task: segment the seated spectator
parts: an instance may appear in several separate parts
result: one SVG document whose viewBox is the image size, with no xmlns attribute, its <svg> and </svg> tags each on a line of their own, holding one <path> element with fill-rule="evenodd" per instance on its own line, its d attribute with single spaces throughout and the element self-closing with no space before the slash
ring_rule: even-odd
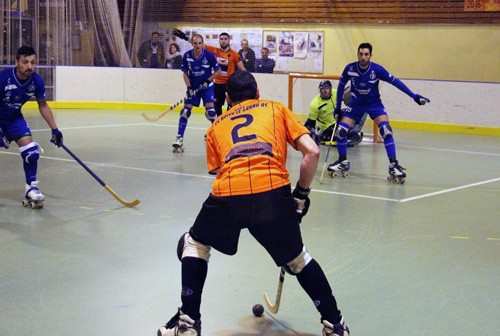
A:
<svg viewBox="0 0 500 336">
<path fill-rule="evenodd" d="M 265 47 L 264 46 L 261 50 L 261 54 L 262 58 L 256 60 L 256 72 L 259 73 L 273 73 L 275 65 L 275 61 L 273 59 L 269 58 L 269 49 Z"/>
<path fill-rule="evenodd" d="M 180 69 L 182 64 L 182 55 L 180 52 L 180 48 L 178 44 L 174 43 L 173 43 L 169 45 L 168 51 L 166 55 L 166 59 L 165 68 L 172 69 Z"/>
</svg>

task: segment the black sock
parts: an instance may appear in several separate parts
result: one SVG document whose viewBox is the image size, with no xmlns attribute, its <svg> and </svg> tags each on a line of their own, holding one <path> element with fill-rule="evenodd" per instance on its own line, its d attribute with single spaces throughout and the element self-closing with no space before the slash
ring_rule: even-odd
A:
<svg viewBox="0 0 500 336">
<path fill-rule="evenodd" d="M 182 306 L 181 310 L 195 320 L 200 319 L 201 315 L 200 313 L 201 299 L 204 283 L 207 275 L 208 267 L 208 262 L 200 258 L 190 257 L 184 257 L 182 260 L 182 290 L 181 294 Z"/>
<path fill-rule="evenodd" d="M 341 318 L 341 313 L 338 308 L 336 301 L 331 288 L 325 275 L 319 264 L 313 259 L 297 276 L 299 283 L 309 296 L 320 313 L 321 315 L 321 320 L 326 320 L 334 324 L 340 322 Z"/>
</svg>

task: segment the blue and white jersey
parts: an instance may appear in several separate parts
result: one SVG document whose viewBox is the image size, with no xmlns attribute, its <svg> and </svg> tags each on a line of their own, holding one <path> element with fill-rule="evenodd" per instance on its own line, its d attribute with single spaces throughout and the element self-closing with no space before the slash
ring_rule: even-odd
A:
<svg viewBox="0 0 500 336">
<path fill-rule="evenodd" d="M 382 66 L 371 61 L 367 69 L 361 69 L 358 62 L 354 62 L 347 65 L 344 70 L 340 79 L 337 92 L 337 106 L 340 106 L 343 97 L 345 85 L 350 81 L 351 89 L 351 100 L 349 105 L 353 106 L 360 105 L 382 105 L 379 88 L 379 81 L 381 80 L 390 83 L 408 95 L 413 98 L 415 95 L 405 84 L 391 74 Z"/>
<path fill-rule="evenodd" d="M 207 81 L 213 74 L 219 70 L 219 66 L 216 59 L 215 55 L 203 48 L 201 55 L 197 58 L 194 57 L 194 49 L 191 49 L 184 54 L 181 69 L 189 78 L 192 88 L 195 89 L 200 86 L 203 82 Z"/>
<path fill-rule="evenodd" d="M 27 80 L 22 81 L 17 77 L 15 68 L 8 68 L 0 72 L 0 120 L 8 121 L 16 119 L 17 117 L 21 115 L 21 107 L 29 100 L 35 97 L 37 101 L 43 101 L 46 99 L 44 82 L 40 75 L 34 72 Z"/>
</svg>

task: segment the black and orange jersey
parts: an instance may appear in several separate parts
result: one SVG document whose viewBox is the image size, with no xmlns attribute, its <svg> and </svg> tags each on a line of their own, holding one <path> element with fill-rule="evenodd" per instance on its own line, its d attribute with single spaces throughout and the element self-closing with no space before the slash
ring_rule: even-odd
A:
<svg viewBox="0 0 500 336">
<path fill-rule="evenodd" d="M 228 51 L 225 51 L 220 48 L 215 47 L 206 45 L 206 49 L 215 55 L 220 69 L 220 71 L 215 74 L 214 79 L 214 83 L 219 84 L 227 84 L 230 77 L 236 72 L 238 62 L 240 61 L 240 57 L 238 53 L 232 49 L 228 49 Z"/>
<path fill-rule="evenodd" d="M 295 141 L 301 136 L 308 133 L 307 129 L 297 120 L 291 111 L 280 103 L 272 101 L 255 99 L 245 101 L 236 105 L 219 117 L 207 131 L 206 140 L 206 150 L 208 169 L 212 173 L 217 172 L 217 177 L 213 184 L 211 193 L 215 196 L 224 196 L 245 195 L 259 193 L 275 189 L 289 184 L 289 174 L 286 168 L 287 144 L 295 145 Z"/>
</svg>

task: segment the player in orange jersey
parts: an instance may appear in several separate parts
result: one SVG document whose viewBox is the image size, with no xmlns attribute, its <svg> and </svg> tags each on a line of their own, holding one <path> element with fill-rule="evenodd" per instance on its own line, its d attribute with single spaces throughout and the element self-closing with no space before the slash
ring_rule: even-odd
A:
<svg viewBox="0 0 500 336">
<path fill-rule="evenodd" d="M 200 309 L 202 292 L 207 273 L 211 247 L 227 255 L 234 255 L 237 251 L 240 232 L 245 227 L 268 252 L 276 264 L 297 278 L 300 284 L 314 303 L 321 316 L 324 336 L 349 336 L 349 330 L 339 310 L 331 288 L 323 271 L 303 245 L 299 223 L 308 210 L 310 202 L 308 197 L 320 154 L 319 148 L 310 136 L 307 129 L 296 120 L 291 111 L 278 102 L 259 99 L 257 84 L 251 73 L 241 70 L 232 76 L 228 84 L 228 98 L 234 106 L 217 119 L 207 131 L 206 141 L 208 170 L 217 176 L 210 193 L 189 232 L 182 235 L 178 243 L 177 252 L 182 264 L 182 289 L 181 293 L 182 307 L 167 323 L 158 330 L 158 336 L 190 335 L 201 336 L 201 318 Z M 287 143 L 303 155 L 300 167 L 300 177 L 292 193 L 286 166 Z"/>
<path fill-rule="evenodd" d="M 230 34 L 224 32 L 219 35 L 219 42 L 220 46 L 219 48 L 212 46 L 205 46 L 209 51 L 215 54 L 220 68 L 220 72 L 214 76 L 215 92 L 215 109 L 218 116 L 222 114 L 222 108 L 225 102 L 226 96 L 226 86 L 231 76 L 238 70 L 245 70 L 244 64 L 243 64 L 237 51 L 230 48 Z"/>
</svg>

